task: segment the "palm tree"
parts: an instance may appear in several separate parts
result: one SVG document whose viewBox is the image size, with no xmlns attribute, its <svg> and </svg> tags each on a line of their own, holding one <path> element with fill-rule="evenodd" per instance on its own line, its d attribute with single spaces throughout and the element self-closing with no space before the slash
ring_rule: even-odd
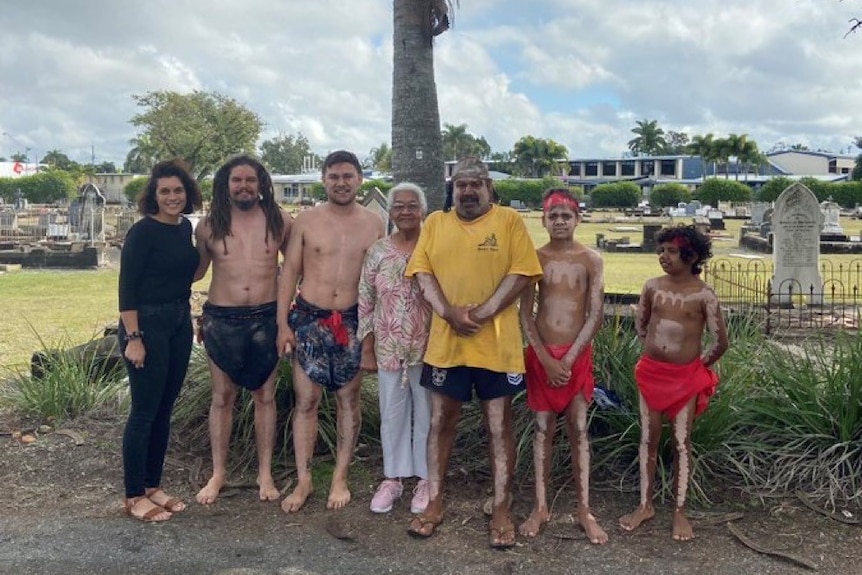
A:
<svg viewBox="0 0 862 575">
<path fill-rule="evenodd" d="M 667 144 L 664 134 L 664 130 L 658 126 L 657 121 L 644 119 L 636 122 L 637 126 L 630 131 L 637 135 L 627 143 L 628 148 L 636 155 L 644 154 L 647 155 L 657 155 L 667 148 Z"/>
<path fill-rule="evenodd" d="M 715 146 L 714 143 L 714 137 L 712 133 L 704 135 L 695 135 L 692 139 L 690 143 L 686 145 L 685 149 L 686 153 L 700 157 L 701 167 L 701 180 L 705 180 L 706 176 L 706 164 L 711 160 Z"/>
<path fill-rule="evenodd" d="M 379 146 L 372 149 L 367 162 L 371 168 L 381 171 L 387 172 L 391 170 L 392 151 L 386 142 L 382 142 Z"/>
<path fill-rule="evenodd" d="M 393 179 L 397 182 L 405 180 L 415 182 L 425 190 L 430 210 L 442 208 L 445 196 L 445 187 L 438 101 L 433 62 L 433 39 L 448 29 L 453 7 L 450 0 L 393 0 L 393 25 L 392 156 Z"/>
<path fill-rule="evenodd" d="M 461 124 L 457 126 L 446 123 L 441 134 L 444 158 L 457 160 L 465 153 L 466 149 L 471 143 L 471 135 L 468 133 L 466 124 Z"/>
<path fill-rule="evenodd" d="M 129 140 L 129 143 L 132 147 L 127 154 L 123 167 L 124 172 L 135 174 L 146 174 L 155 164 L 158 160 L 156 149 L 147 134 L 141 134 Z"/>
<path fill-rule="evenodd" d="M 759 167 L 765 160 L 765 156 L 760 152 L 756 143 L 752 140 L 745 139 L 737 151 L 737 161 L 741 162 L 745 171 L 743 180 L 748 181 L 748 175 L 750 166 L 755 165 L 755 173 L 759 173 Z"/>
<path fill-rule="evenodd" d="M 728 163 L 731 157 L 734 161 L 735 178 L 738 182 L 740 157 L 746 149 L 748 144 L 747 134 L 743 134 L 739 135 L 735 134 L 731 134 L 725 139 L 726 147 L 726 152 Z M 728 178 L 726 170 L 726 178 Z"/>
</svg>

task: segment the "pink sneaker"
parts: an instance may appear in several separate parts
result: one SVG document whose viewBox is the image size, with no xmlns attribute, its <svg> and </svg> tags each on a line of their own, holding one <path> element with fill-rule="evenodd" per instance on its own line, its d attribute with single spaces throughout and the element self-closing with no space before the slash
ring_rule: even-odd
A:
<svg viewBox="0 0 862 575">
<path fill-rule="evenodd" d="M 416 485 L 413 491 L 413 497 L 411 503 L 411 513 L 415 514 L 424 512 L 429 502 L 430 494 L 430 489 L 429 482 L 422 478 Z"/>
<path fill-rule="evenodd" d="M 381 483 L 372 499 L 370 506 L 371 511 L 375 513 L 388 513 L 392 509 L 394 501 L 402 496 L 403 486 L 399 480 L 387 479 Z"/>
</svg>

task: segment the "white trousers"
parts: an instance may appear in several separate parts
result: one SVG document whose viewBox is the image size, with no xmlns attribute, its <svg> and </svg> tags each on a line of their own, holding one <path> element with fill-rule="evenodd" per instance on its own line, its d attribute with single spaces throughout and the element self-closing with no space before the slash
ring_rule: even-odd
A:
<svg viewBox="0 0 862 575">
<path fill-rule="evenodd" d="M 401 387 L 402 371 L 378 371 L 378 379 L 381 426 L 380 430 L 383 455 L 385 478 L 416 477 L 427 480 L 427 441 L 430 428 L 430 391 L 420 385 L 422 364 L 408 367 L 409 386 Z"/>
</svg>

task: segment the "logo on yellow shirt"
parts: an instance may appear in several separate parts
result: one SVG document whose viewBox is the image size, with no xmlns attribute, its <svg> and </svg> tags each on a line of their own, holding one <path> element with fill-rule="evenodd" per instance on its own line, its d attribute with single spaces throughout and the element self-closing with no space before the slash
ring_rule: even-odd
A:
<svg viewBox="0 0 862 575">
<path fill-rule="evenodd" d="M 486 237 L 484 241 L 477 246 L 480 251 L 498 251 L 498 244 L 496 236 L 493 232 L 491 235 Z"/>
</svg>

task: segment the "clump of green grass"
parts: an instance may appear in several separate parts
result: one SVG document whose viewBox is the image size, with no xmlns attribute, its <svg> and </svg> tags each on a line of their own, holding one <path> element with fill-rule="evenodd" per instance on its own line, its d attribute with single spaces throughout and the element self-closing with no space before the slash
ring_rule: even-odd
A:
<svg viewBox="0 0 862 575">
<path fill-rule="evenodd" d="M 862 334 L 842 332 L 829 339 L 819 335 L 794 350 L 773 343 L 764 348 L 758 386 L 753 386 L 740 422 L 748 432 L 732 445 L 734 461 L 744 482 L 754 493 L 765 496 L 782 495 L 801 490 L 811 497 L 834 506 L 838 503 L 862 504 L 862 379 L 858 376 L 862 368 Z"/>
<path fill-rule="evenodd" d="M 122 363 L 116 355 L 117 349 L 116 337 L 103 337 L 95 338 L 83 345 L 71 347 L 65 341 L 49 346 L 37 335 L 42 347 L 37 356 L 35 373 L 18 368 L 11 372 L 5 385 L 2 389 L 2 402 L 21 414 L 49 421 L 63 421 L 89 415 L 112 414 L 125 410 L 128 404 L 128 392 L 125 378 L 126 373 Z"/>
</svg>

